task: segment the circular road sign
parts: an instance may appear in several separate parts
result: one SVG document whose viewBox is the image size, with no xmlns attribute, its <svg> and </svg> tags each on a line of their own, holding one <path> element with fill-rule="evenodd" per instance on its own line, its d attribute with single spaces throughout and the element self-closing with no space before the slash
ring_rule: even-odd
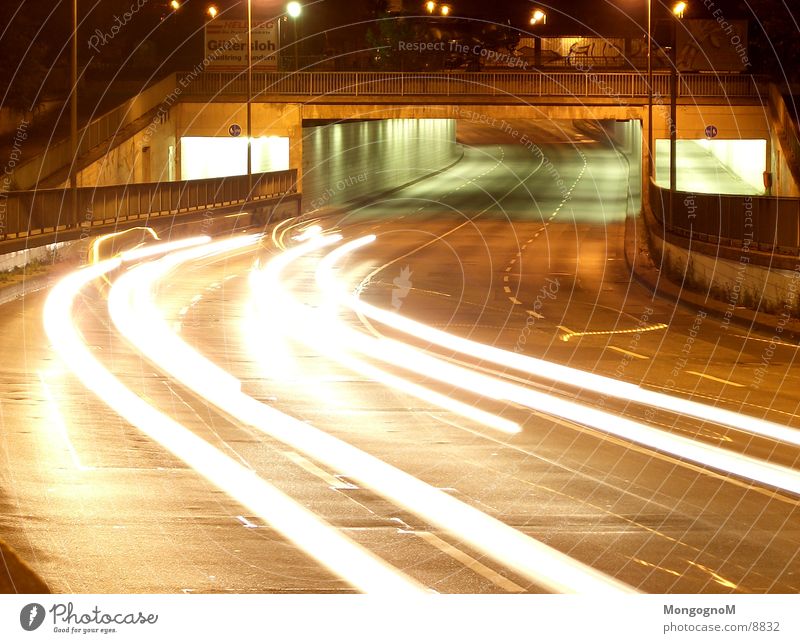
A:
<svg viewBox="0 0 800 643">
<path fill-rule="evenodd" d="M 242 129 L 240 125 L 234 123 L 229 127 L 228 131 L 230 136 L 235 137 L 237 137 L 241 135 Z"/>
<path fill-rule="evenodd" d="M 714 125 L 708 125 L 705 129 L 705 134 L 707 138 L 715 138 L 718 134 L 718 128 Z"/>
</svg>

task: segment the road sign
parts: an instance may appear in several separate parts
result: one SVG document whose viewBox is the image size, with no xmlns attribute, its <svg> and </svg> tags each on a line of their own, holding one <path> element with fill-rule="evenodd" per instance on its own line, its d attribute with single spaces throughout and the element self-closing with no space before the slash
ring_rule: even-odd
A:
<svg viewBox="0 0 800 643">
<path fill-rule="evenodd" d="M 708 125 L 705 129 L 705 136 L 708 138 L 715 138 L 718 134 L 718 128 L 714 125 Z"/>
<path fill-rule="evenodd" d="M 237 124 L 233 124 L 228 128 L 229 135 L 233 137 L 237 137 L 241 135 L 242 130 L 241 126 Z"/>
</svg>

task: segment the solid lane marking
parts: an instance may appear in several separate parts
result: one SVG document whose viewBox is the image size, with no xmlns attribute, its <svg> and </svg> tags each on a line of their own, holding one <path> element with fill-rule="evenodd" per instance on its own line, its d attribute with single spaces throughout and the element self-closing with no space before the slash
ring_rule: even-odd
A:
<svg viewBox="0 0 800 643">
<path fill-rule="evenodd" d="M 58 404 L 45 378 L 44 373 L 40 371 L 38 374 L 47 404 L 50 408 L 50 414 L 53 421 L 64 441 L 73 464 L 78 471 L 89 471 L 95 468 L 83 465 L 77 452 L 70 438 L 63 416 L 60 411 Z"/>
<path fill-rule="evenodd" d="M 345 482 L 324 470 L 300 454 L 292 451 L 284 451 L 283 455 L 306 471 L 322 480 L 329 486 L 334 489 L 357 489 L 358 487 Z"/>
<path fill-rule="evenodd" d="M 766 343 L 771 343 L 792 348 L 797 349 L 800 345 L 779 341 L 774 340 L 770 340 L 749 336 L 742 335 L 738 334 L 733 334 L 734 337 L 742 338 L 750 341 L 754 341 Z"/>
<path fill-rule="evenodd" d="M 608 345 L 607 348 L 614 351 L 631 356 L 638 359 L 646 360 L 651 359 L 647 356 L 637 353 L 611 345 Z"/>
<path fill-rule="evenodd" d="M 686 372 L 694 375 L 720 383 L 730 385 L 735 387 L 744 388 L 745 385 L 734 382 L 724 379 L 698 372 L 697 371 L 687 370 Z"/>
<path fill-rule="evenodd" d="M 433 534 L 426 531 L 415 531 L 410 532 L 438 549 L 471 570 L 495 584 L 508 592 L 515 593 L 524 593 L 528 590 L 513 582 L 469 555 Z"/>
<path fill-rule="evenodd" d="M 241 515 L 237 515 L 236 518 L 239 522 L 241 522 L 244 527 L 251 529 L 258 528 L 258 525 L 253 523 L 250 521 L 245 517 Z"/>
</svg>

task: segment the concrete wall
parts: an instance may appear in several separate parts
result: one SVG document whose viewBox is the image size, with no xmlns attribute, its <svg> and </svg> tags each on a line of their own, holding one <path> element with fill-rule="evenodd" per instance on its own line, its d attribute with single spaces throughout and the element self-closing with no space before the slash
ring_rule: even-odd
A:
<svg viewBox="0 0 800 643">
<path fill-rule="evenodd" d="M 340 205 L 376 192 L 390 190 L 441 169 L 459 159 L 460 149 L 455 140 L 455 121 L 448 119 L 395 119 L 353 122 L 303 128 L 303 173 L 304 177 L 303 210 L 314 210 L 322 207 Z"/>
<path fill-rule="evenodd" d="M 176 119 L 176 135 L 179 141 L 182 136 L 204 136 L 229 137 L 228 128 L 237 123 L 242 129 L 242 136 L 246 136 L 246 105 L 242 103 L 197 103 L 183 102 L 172 108 Z M 251 110 L 252 132 L 253 137 L 270 136 L 281 136 L 290 138 L 289 161 L 290 168 L 303 169 L 303 153 L 302 106 L 298 104 L 266 103 L 253 103 Z M 179 144 L 176 161 L 179 168 L 181 151 Z M 302 175 L 299 182 L 302 189 Z M 179 173 L 176 178 L 181 179 Z"/>
<path fill-rule="evenodd" d="M 794 316 L 800 313 L 797 299 L 800 270 L 784 270 L 759 266 L 750 262 L 748 249 L 743 249 L 738 261 L 692 251 L 651 235 L 652 239 L 651 247 L 656 257 L 663 256 L 663 268 L 670 280 L 696 291 L 708 293 L 715 299 L 727 303 L 731 312 L 738 306 L 774 314 L 791 311 Z"/>
<path fill-rule="evenodd" d="M 629 186 L 628 194 L 627 216 L 635 216 L 641 211 L 642 203 L 642 192 L 643 170 L 642 161 L 643 155 L 642 144 L 642 122 L 638 120 L 629 120 L 627 121 L 606 121 L 601 124 L 608 134 L 611 141 L 627 163 L 629 168 L 628 179 Z"/>
<path fill-rule="evenodd" d="M 176 164 L 176 145 L 175 124 L 170 118 L 158 127 L 143 130 L 111 150 L 97 161 L 91 164 L 78 173 L 78 187 L 87 187 L 168 181 L 177 179 L 179 169 Z M 149 161 L 144 160 L 149 153 Z"/>
</svg>

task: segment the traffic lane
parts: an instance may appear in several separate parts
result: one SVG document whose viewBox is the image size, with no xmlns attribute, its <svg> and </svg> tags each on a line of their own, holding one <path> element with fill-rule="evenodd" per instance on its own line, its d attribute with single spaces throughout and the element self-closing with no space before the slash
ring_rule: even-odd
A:
<svg viewBox="0 0 800 643">
<path fill-rule="evenodd" d="M 568 298 L 568 304 L 559 308 L 557 296 L 564 297 L 564 290 L 552 290 L 544 280 L 540 286 L 548 296 L 539 296 L 538 319 L 525 312 L 511 315 L 491 292 L 503 297 L 498 291 L 480 292 L 479 284 L 491 270 L 485 255 L 485 230 L 480 237 L 461 231 L 448 237 L 447 244 L 435 244 L 409 257 L 378 273 L 367 282 L 358 279 L 367 271 L 381 268 L 381 258 L 358 256 L 352 264 L 345 264 L 354 276 L 348 283 L 350 288 L 362 287 L 365 300 L 387 309 L 396 304 L 403 314 L 447 330 L 459 336 L 548 359 L 618 379 L 660 386 L 669 381 L 674 364 L 665 359 L 665 369 L 648 367 L 649 362 L 658 360 L 658 355 L 644 350 L 644 344 L 661 340 L 666 331 L 653 325 L 660 321 L 669 323 L 668 313 L 659 314 L 650 302 L 640 304 L 639 317 L 613 306 L 614 301 L 605 296 L 598 301 L 580 302 L 577 295 Z M 632 416 L 654 421 L 659 426 L 788 466 L 796 466 L 799 451 L 765 439 L 754 439 L 752 435 L 715 426 L 706 427 L 690 418 L 681 419 L 678 415 L 660 412 L 654 414 L 649 408 L 633 405 L 629 407 Z M 587 393 L 581 397 L 592 404 L 613 402 L 613 407 L 622 413 L 628 405 L 624 401 L 616 402 L 607 395 Z M 393 303 L 397 287 L 393 282 L 404 270 L 408 273 L 411 286 L 403 298 Z M 703 363 L 702 345 L 698 344 L 693 362 L 684 364 L 687 371 L 699 374 L 710 367 Z M 382 241 L 389 256 L 400 256 L 408 251 L 406 242 L 395 250 L 386 248 L 393 235 L 385 234 Z M 562 342 L 568 325 L 598 335 L 573 336 Z M 380 332 L 405 340 L 410 338 L 380 327 Z M 680 358 L 681 345 L 674 339 L 672 351 Z M 696 390 L 700 401 L 707 403 L 715 400 Z M 575 284 L 581 278 L 572 280 L 573 292 L 584 294 Z M 711 386 L 722 388 L 723 384 L 708 379 Z M 772 417 L 782 423 L 784 418 L 774 411 Z M 529 299 L 527 305 L 512 308 L 536 308 Z M 366 247 L 363 254 L 376 251 L 378 247 Z M 740 404 L 734 399 L 733 409 L 739 410 Z M 553 273 L 548 279 L 563 279 Z M 637 310 L 630 303 L 627 310 Z M 707 381 L 695 375 L 696 381 Z"/>
<path fill-rule="evenodd" d="M 444 234 L 441 223 L 432 236 L 415 228 L 394 230 L 387 225 L 376 243 L 359 251 L 359 258 L 385 268 L 371 278 L 365 297 L 374 292 L 377 306 L 391 302 L 392 282 L 406 266 L 416 276 L 403 302 L 404 310 L 416 318 L 440 324 L 445 308 L 454 331 L 511 349 L 522 343 L 531 354 L 638 383 L 692 392 L 702 402 L 722 397 L 727 405 L 783 424 L 790 420 L 798 400 L 794 385 L 796 347 L 786 342 L 771 347 L 771 336 L 725 325 L 728 330 L 721 335 L 722 321 L 700 311 L 657 298 L 633 281 L 621 256 L 622 226 L 593 227 L 554 224 L 548 228 L 546 252 L 537 252 L 535 246 L 529 247 L 507 273 L 505 262 L 517 259 L 521 239 L 532 238 L 538 228 L 515 221 L 513 228 L 477 221 L 414 253 L 413 248 Z M 397 249 L 386 249 L 387 255 L 373 259 L 371 254 L 381 243 L 397 244 Z M 465 282 L 476 286 L 468 299 L 462 295 Z M 542 318 L 531 318 L 528 311 L 535 307 Z M 764 350 L 769 350 L 768 369 L 764 369 Z M 486 317 L 502 308 L 499 319 Z M 667 323 L 668 331 L 655 326 Z M 565 330 L 571 332 L 564 342 Z"/>
<path fill-rule="evenodd" d="M 444 438 L 435 433 L 433 440 L 415 430 L 422 423 L 415 417 L 414 421 L 399 425 L 394 415 L 397 411 L 397 401 L 389 409 L 390 420 L 385 412 L 375 419 L 381 404 L 391 403 L 379 386 L 363 381 L 355 388 L 353 378 L 330 363 L 315 377 L 317 366 L 312 366 L 315 355 L 304 349 L 297 358 L 308 371 L 309 385 L 298 386 L 296 379 L 293 385 L 282 388 L 279 381 L 270 384 L 269 391 L 276 396 L 281 407 L 337 434 L 346 435 L 349 442 L 359 440 L 368 446 L 364 449 L 374 453 L 381 453 L 384 458 L 398 458 L 398 452 L 410 450 L 402 459 L 401 468 L 415 467 L 412 471 L 419 477 L 439 473 L 451 459 L 453 468 L 446 471 L 432 483 L 436 485 L 447 485 L 466 495 L 474 497 L 481 507 L 493 506 L 503 506 L 503 502 L 494 498 L 486 499 L 487 490 L 497 492 L 496 485 L 492 483 L 496 471 L 483 479 L 470 467 L 464 467 L 462 444 L 448 433 Z M 724 570 L 712 560 L 704 560 L 703 555 L 713 559 L 713 552 L 725 550 L 725 546 L 709 539 L 708 532 L 713 532 L 724 518 L 732 516 L 731 521 L 747 520 L 748 512 L 758 513 L 763 505 L 763 498 L 756 496 L 755 502 L 745 503 L 739 498 L 726 493 L 732 504 L 740 507 L 739 511 L 731 511 L 731 507 L 724 503 L 719 503 L 720 515 L 712 514 L 706 520 L 705 515 L 698 517 L 698 512 L 708 513 L 707 505 L 691 506 L 691 514 L 675 511 L 679 516 L 672 522 L 684 525 L 701 525 L 703 529 L 697 529 L 686 538 L 691 542 L 683 543 L 693 551 L 699 551 L 702 555 L 696 560 L 681 563 L 700 574 L 694 580 L 693 591 L 700 588 L 696 583 L 703 583 L 706 588 L 698 591 L 710 591 L 705 585 L 711 576 L 702 569 Z M 539 437 L 531 447 L 535 447 L 537 457 L 543 448 L 554 457 L 567 453 L 574 454 L 574 466 L 582 465 L 593 460 L 575 446 L 575 439 L 570 439 L 568 449 L 562 442 L 563 431 L 557 432 L 551 429 L 546 431 L 547 439 L 555 439 L 555 444 L 549 445 Z M 653 464 L 643 467 L 640 461 L 628 466 L 617 464 L 618 471 L 613 471 L 611 478 L 619 483 L 615 493 L 630 494 L 629 478 L 646 470 L 654 470 Z M 663 485 L 664 478 L 655 466 L 654 476 L 638 495 L 650 505 Z M 606 470 L 601 463 L 599 467 L 591 470 L 594 476 L 588 488 L 581 488 L 568 495 L 580 499 L 597 495 L 597 480 L 602 478 Z M 515 515 L 520 513 L 519 506 L 528 506 L 515 500 L 522 496 L 518 490 L 510 483 L 502 486 L 515 494 L 510 501 L 506 501 L 506 510 L 500 515 Z M 606 533 L 606 528 L 595 530 L 592 525 L 607 524 L 596 518 L 585 531 L 578 530 L 583 539 L 592 539 L 597 531 Z M 762 527 L 751 522 L 747 523 L 746 530 L 760 534 L 773 533 L 775 525 L 770 523 Z M 492 457 L 484 452 L 480 452 L 469 459 L 470 464 L 476 466 L 492 461 Z M 617 454 L 610 457 L 609 462 L 617 463 L 625 457 L 630 457 L 636 450 L 622 445 L 624 457 Z M 502 471 L 521 470 L 519 463 L 501 461 L 497 460 Z M 605 447 L 607 440 L 603 439 L 600 445 L 596 444 L 586 448 L 593 457 Z M 691 471 L 690 485 L 704 487 L 703 483 L 694 479 L 708 474 Z M 455 443 L 450 459 L 441 452 L 440 444 Z M 715 484 L 737 484 L 715 479 L 705 493 L 713 496 L 716 492 Z M 511 519 L 512 524 L 525 525 L 532 520 L 529 515 L 520 519 Z M 436 448 L 437 452 L 426 457 L 419 450 L 421 444 L 426 448 Z M 420 403 L 415 400 L 406 404 L 406 408 L 420 410 Z M 385 425 L 392 436 L 388 445 L 382 429 Z M 553 533 L 534 532 L 537 537 L 553 538 Z M 672 507 L 675 499 L 667 495 L 663 497 L 668 503 L 664 507 Z M 338 405 L 320 404 L 321 400 L 338 400 Z M 649 574 L 653 568 L 641 563 L 635 563 Z M 675 462 L 668 459 L 665 466 L 670 470 L 675 468 Z M 631 516 L 644 513 L 640 507 L 630 511 Z M 672 513 L 669 518 L 662 516 L 662 521 L 669 527 Z M 427 422 L 422 432 L 427 435 L 431 430 Z M 780 551 L 786 551 L 782 540 L 777 547 Z M 347 431 L 343 427 L 343 417 L 347 417 Z M 674 536 L 669 536 L 670 547 L 674 545 Z M 734 569 L 728 576 L 739 578 Z M 761 578 L 754 581 L 762 584 L 768 581 Z M 572 512 L 564 511 L 560 514 L 574 515 L 574 508 Z M 712 542 L 705 550 L 700 546 Z M 735 586 L 741 588 L 741 582 L 750 582 L 745 579 Z M 721 535 L 716 541 L 725 540 Z M 363 399 L 359 407 L 359 396 Z M 238 363 L 246 363 L 242 358 Z M 687 495 L 682 491 L 680 497 Z M 650 519 L 655 520 L 651 512 Z M 673 566 L 680 566 L 677 561 Z M 625 523 L 627 529 L 630 523 Z"/>
<path fill-rule="evenodd" d="M 266 478 L 274 485 L 389 562 L 438 591 L 457 592 L 542 591 L 524 579 L 507 582 L 495 572 L 489 573 L 480 565 L 460 552 L 454 555 L 447 535 L 437 533 L 434 529 L 349 481 L 339 478 L 282 444 L 235 423 L 215 423 L 214 428 L 191 422 L 201 411 L 204 417 L 215 414 L 214 409 L 197 409 L 198 401 L 173 382 L 167 394 L 152 387 L 144 387 L 150 377 L 133 374 L 118 364 L 115 370 L 133 390 L 169 411 L 172 417 L 192 427 L 201 436 L 222 450 L 234 452 L 237 459 Z M 226 312 L 226 306 L 241 306 L 241 299 L 232 295 L 235 284 L 247 289 L 247 278 L 227 280 L 234 269 L 232 264 L 214 266 L 191 266 L 183 281 L 178 274 L 171 276 L 159 293 L 159 301 L 169 322 L 181 324 L 181 331 L 189 339 L 197 339 L 203 353 L 215 362 L 229 367 L 248 362 L 231 356 L 229 345 L 241 323 L 240 316 Z M 274 393 L 258 374 L 245 373 L 242 378 L 245 390 L 259 397 L 259 388 L 266 387 L 265 399 L 275 405 Z M 245 270 L 251 260 L 243 260 L 238 269 Z M 192 313 L 180 313 L 190 302 Z M 251 524 L 258 521 L 246 516 Z"/>
<path fill-rule="evenodd" d="M 63 368 L 40 328 L 45 292 L 11 305 L 2 318 L 2 333 L 9 347 L 17 342 L 18 350 L 7 350 L 3 369 L 19 386 L 19 403 L 4 403 L 3 446 L 8 493 L 14 510 L 4 514 L 3 536 L 29 559 L 54 591 L 82 593 L 150 592 L 269 591 L 292 589 L 300 591 L 349 591 L 349 588 L 278 539 L 267 528 L 249 529 L 237 518 L 242 509 L 121 420 Z M 92 304 L 77 313 L 97 357 L 123 365 L 123 349 L 112 343 Z M 141 377 L 148 367 L 132 358 L 126 367 Z M 255 572 L 259 572 L 259 583 L 251 583 Z M 164 381 L 154 374 L 153 382 Z"/>
</svg>

